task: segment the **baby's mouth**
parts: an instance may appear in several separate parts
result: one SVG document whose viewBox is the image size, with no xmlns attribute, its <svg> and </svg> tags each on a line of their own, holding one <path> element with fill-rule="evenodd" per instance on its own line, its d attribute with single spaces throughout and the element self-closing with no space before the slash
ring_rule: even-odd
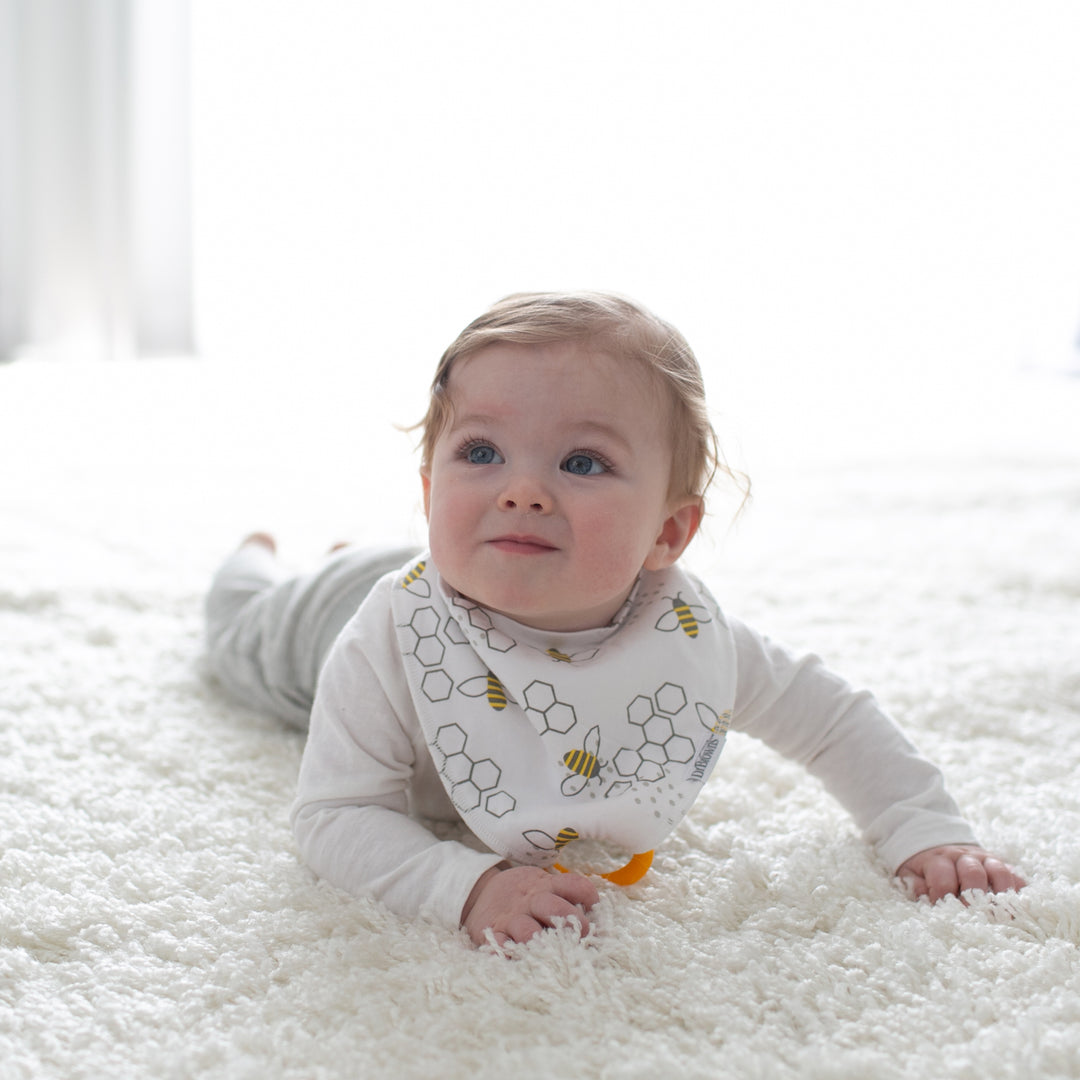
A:
<svg viewBox="0 0 1080 1080">
<path fill-rule="evenodd" d="M 489 541 L 490 545 L 501 551 L 512 554 L 542 554 L 554 552 L 558 548 L 542 538 L 530 535 L 508 534 Z"/>
</svg>

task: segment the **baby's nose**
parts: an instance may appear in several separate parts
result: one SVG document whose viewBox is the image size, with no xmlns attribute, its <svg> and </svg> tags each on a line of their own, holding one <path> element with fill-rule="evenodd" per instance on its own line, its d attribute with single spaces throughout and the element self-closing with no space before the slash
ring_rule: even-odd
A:
<svg viewBox="0 0 1080 1080">
<path fill-rule="evenodd" d="M 543 513 L 550 511 L 553 500 L 547 488 L 535 478 L 527 475 L 519 475 L 512 478 L 499 495 L 499 508 L 506 510 L 520 510 Z"/>
</svg>

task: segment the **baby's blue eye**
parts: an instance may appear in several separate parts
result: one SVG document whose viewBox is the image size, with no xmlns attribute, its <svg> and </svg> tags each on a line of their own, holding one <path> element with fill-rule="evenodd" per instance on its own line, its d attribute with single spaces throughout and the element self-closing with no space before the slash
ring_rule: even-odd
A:
<svg viewBox="0 0 1080 1080">
<path fill-rule="evenodd" d="M 562 467 L 566 471 L 574 475 L 582 476 L 597 475 L 607 471 L 607 467 L 594 456 L 583 453 L 575 453 L 566 459 Z"/>
<path fill-rule="evenodd" d="M 496 450 L 491 446 L 487 444 L 476 444 L 467 448 L 466 452 L 466 456 L 469 463 L 480 465 L 484 465 L 496 463 L 501 463 L 502 459 Z"/>
</svg>

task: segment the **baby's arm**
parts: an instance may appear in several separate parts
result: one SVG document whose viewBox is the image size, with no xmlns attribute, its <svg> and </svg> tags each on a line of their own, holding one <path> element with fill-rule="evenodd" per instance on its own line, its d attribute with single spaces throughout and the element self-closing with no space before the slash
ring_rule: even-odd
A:
<svg viewBox="0 0 1080 1080">
<path fill-rule="evenodd" d="M 869 693 L 856 690 L 825 667 L 816 656 L 795 657 L 734 619 L 730 621 L 738 652 L 739 680 L 733 727 L 758 737 L 783 755 L 807 767 L 844 806 L 887 864 L 906 879 L 914 896 L 926 895 L 936 900 L 967 888 L 988 888 L 994 892 L 1022 887 L 1025 882 L 1000 860 L 980 847 L 972 830 L 945 789 L 941 772 L 921 756 Z"/>
<path fill-rule="evenodd" d="M 449 926 L 464 925 L 475 944 L 483 943 L 490 927 L 497 942 L 524 941 L 560 917 L 577 917 L 583 933 L 589 926 L 584 912 L 597 901 L 596 888 L 585 878 L 527 867 L 509 869 L 496 853 L 476 851 L 455 841 L 441 841 L 409 814 L 409 793 L 416 778 L 417 758 L 429 754 L 413 718 L 399 656 L 392 646 L 393 626 L 380 626 L 377 612 L 373 624 L 364 630 L 366 615 L 345 629 L 332 650 L 320 677 L 292 815 L 294 832 L 304 861 L 322 878 L 355 895 L 374 896 L 405 917 L 430 916 Z"/>
<path fill-rule="evenodd" d="M 320 877 L 352 894 L 374 896 L 405 917 L 429 916 L 446 925 L 456 925 L 472 888 L 485 871 L 501 861 L 497 854 L 475 851 L 455 841 L 441 841 L 409 814 L 409 798 L 418 752 L 427 752 L 400 718 L 401 694 L 377 649 L 369 656 L 368 639 L 349 625 L 333 647 L 321 673 L 299 776 L 291 820 L 302 858 Z"/>
</svg>

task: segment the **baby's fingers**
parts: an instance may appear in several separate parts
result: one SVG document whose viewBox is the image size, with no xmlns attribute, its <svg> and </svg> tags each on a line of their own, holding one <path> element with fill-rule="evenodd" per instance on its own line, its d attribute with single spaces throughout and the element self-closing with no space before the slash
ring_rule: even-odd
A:
<svg viewBox="0 0 1080 1080">
<path fill-rule="evenodd" d="M 957 883 L 959 893 L 968 890 L 987 891 L 989 884 L 988 874 L 981 859 L 973 854 L 959 856 L 955 863 Z"/>
<path fill-rule="evenodd" d="M 513 942 L 508 934 L 504 932 L 497 932 L 492 928 L 488 928 L 485 932 L 484 942 L 476 942 L 477 945 L 484 944 L 495 947 L 497 951 L 505 955 L 504 951 L 506 944 Z"/>
<path fill-rule="evenodd" d="M 989 856 L 984 863 L 985 870 L 988 877 L 990 890 L 995 893 L 1010 891 L 1017 891 L 1025 887 L 1026 881 L 1010 867 L 999 859 Z"/>
<path fill-rule="evenodd" d="M 916 900 L 928 894 L 928 888 L 924 877 L 910 872 L 900 874 L 900 879 L 908 895 L 911 899 Z"/>
<path fill-rule="evenodd" d="M 553 877 L 551 887 L 551 892 L 574 904 L 578 905 L 585 910 L 591 909 L 599 900 L 599 893 L 594 883 L 586 877 L 572 872 L 558 874 Z"/>
<path fill-rule="evenodd" d="M 910 858 L 900 868 L 898 873 L 912 898 L 927 896 L 933 903 L 949 895 L 959 896 L 968 891 L 997 893 L 1024 888 L 1025 881 L 1000 859 L 979 847 L 954 845 L 924 851 Z"/>
<path fill-rule="evenodd" d="M 949 857 L 937 856 L 928 860 L 924 868 L 924 876 L 926 884 L 926 893 L 934 904 L 947 895 L 958 895 L 960 886 L 957 865 Z"/>
<path fill-rule="evenodd" d="M 552 926 L 558 918 L 572 919 L 578 924 L 581 935 L 587 933 L 589 926 L 589 922 L 582 909 L 564 898 L 553 893 L 536 894 L 532 901 L 530 912 L 534 918 L 545 925 Z"/>
<path fill-rule="evenodd" d="M 521 914 L 509 918 L 505 926 L 505 933 L 508 940 L 519 943 L 525 943 L 538 933 L 545 929 L 544 925 L 531 915 Z"/>
</svg>

